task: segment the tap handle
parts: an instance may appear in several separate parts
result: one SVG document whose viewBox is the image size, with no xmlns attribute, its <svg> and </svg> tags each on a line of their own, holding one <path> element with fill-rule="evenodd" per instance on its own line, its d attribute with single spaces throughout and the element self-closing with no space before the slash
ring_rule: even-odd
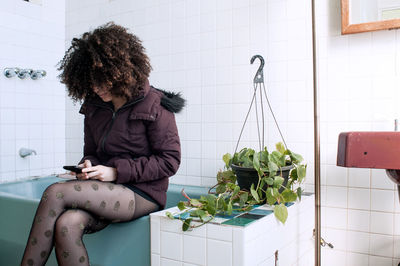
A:
<svg viewBox="0 0 400 266">
<path fill-rule="evenodd" d="M 36 80 L 40 78 L 47 76 L 45 75 L 47 74 L 45 70 L 37 70 L 33 71 L 30 75 L 33 80 Z"/>
<path fill-rule="evenodd" d="M 7 78 L 11 78 L 18 74 L 20 70 L 19 68 L 5 68 L 3 72 L 4 74 Z"/>
<path fill-rule="evenodd" d="M 33 70 L 31 69 L 22 69 L 24 70 L 20 70 L 18 74 L 18 77 L 21 79 L 25 79 L 27 75 L 31 75 L 31 74 Z"/>
</svg>

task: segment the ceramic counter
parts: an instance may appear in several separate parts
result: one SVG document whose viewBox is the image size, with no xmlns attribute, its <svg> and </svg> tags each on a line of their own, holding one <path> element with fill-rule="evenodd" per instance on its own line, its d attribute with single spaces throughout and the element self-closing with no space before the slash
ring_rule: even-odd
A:
<svg viewBox="0 0 400 266">
<path fill-rule="evenodd" d="M 283 265 L 314 265 L 314 241 L 313 237 L 314 219 L 314 194 L 303 195 L 301 201 L 288 206 L 288 218 L 284 226 L 276 219 L 269 206 L 259 206 L 251 211 L 247 215 L 239 217 L 221 218 L 216 219 L 215 223 L 210 223 L 186 232 L 181 231 L 182 222 L 176 219 L 172 220 L 165 216 L 166 211 L 176 214 L 179 210 L 175 207 L 151 214 L 151 266 L 192 266 L 196 265 L 219 266 L 247 266 L 264 265 L 268 266 Z M 275 264 L 275 256 L 277 250 L 278 264 Z"/>
</svg>

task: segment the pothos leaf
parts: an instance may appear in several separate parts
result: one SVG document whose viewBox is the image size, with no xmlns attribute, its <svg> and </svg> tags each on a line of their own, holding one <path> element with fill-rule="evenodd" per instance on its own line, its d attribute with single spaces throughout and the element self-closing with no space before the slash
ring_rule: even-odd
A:
<svg viewBox="0 0 400 266">
<path fill-rule="evenodd" d="M 286 165 L 286 155 L 283 154 L 279 159 L 278 164 L 278 166 L 282 167 Z"/>
<path fill-rule="evenodd" d="M 289 151 L 289 155 L 292 162 L 292 163 L 297 164 L 303 161 L 303 157 L 299 154 L 297 154 L 293 152 Z"/>
<path fill-rule="evenodd" d="M 195 199 L 191 199 L 190 202 L 191 205 L 195 207 L 200 207 L 202 205 L 199 200 Z"/>
<path fill-rule="evenodd" d="M 177 206 L 179 209 L 181 211 L 185 209 L 186 209 L 185 204 L 184 202 L 180 201 Z"/>
<path fill-rule="evenodd" d="M 206 212 L 202 210 L 198 210 L 197 213 L 198 217 L 200 217 L 201 221 L 205 221 L 207 217 L 207 216 Z"/>
<path fill-rule="evenodd" d="M 264 178 L 262 178 L 259 186 L 260 188 L 264 188 L 265 186 L 265 182 Z M 261 189 L 258 191 L 263 192 Z M 262 194 L 260 196 L 262 199 Z"/>
<path fill-rule="evenodd" d="M 282 184 L 284 182 L 284 178 L 280 176 L 276 176 L 274 177 L 274 181 L 273 185 L 274 187 L 278 187 L 279 188 Z"/>
<path fill-rule="evenodd" d="M 206 210 L 210 213 L 208 214 L 215 215 L 216 211 L 216 205 L 217 197 L 211 194 L 210 193 L 207 197 L 207 201 Z"/>
<path fill-rule="evenodd" d="M 297 180 L 298 179 L 297 168 L 295 168 L 291 170 L 290 173 L 290 179 L 295 180 Z"/>
<path fill-rule="evenodd" d="M 278 205 L 275 205 L 274 210 L 274 214 L 276 218 L 284 224 L 286 222 L 288 215 L 288 211 L 286 206 L 282 203 Z"/>
<path fill-rule="evenodd" d="M 182 225 L 182 229 L 183 231 L 187 231 L 190 227 L 190 226 L 192 219 L 192 218 L 189 218 L 185 219 Z"/>
<path fill-rule="evenodd" d="M 283 155 L 281 153 L 277 151 L 273 151 L 270 155 L 269 153 L 269 161 L 271 161 L 275 163 L 276 164 L 278 164 L 281 156 Z"/>
<path fill-rule="evenodd" d="M 246 154 L 245 153 L 246 157 L 250 157 L 249 158 L 255 154 L 255 150 L 253 149 L 247 149 Z"/>
<path fill-rule="evenodd" d="M 217 177 L 217 182 L 219 183 L 223 182 L 223 178 L 222 173 L 220 170 L 217 174 L 216 179 Z"/>
<path fill-rule="evenodd" d="M 200 210 L 196 209 L 191 211 L 190 212 L 190 216 L 193 217 L 199 217 L 198 211 Z"/>
<path fill-rule="evenodd" d="M 237 186 L 235 183 L 228 183 L 227 186 L 229 189 L 229 190 L 233 191 Z"/>
<path fill-rule="evenodd" d="M 238 153 L 235 153 L 232 158 L 231 163 L 232 164 L 238 165 Z"/>
<path fill-rule="evenodd" d="M 231 161 L 232 157 L 232 155 L 228 153 L 227 152 L 224 156 L 223 154 L 223 161 L 225 162 L 226 168 L 229 168 L 230 166 Z"/>
<path fill-rule="evenodd" d="M 220 194 L 226 191 L 226 184 L 221 184 L 217 186 L 216 189 L 216 193 L 219 194 Z"/>
<path fill-rule="evenodd" d="M 173 219 L 174 219 L 173 214 L 172 216 L 171 212 L 166 211 L 168 212 L 165 213 L 168 218 Z"/>
<path fill-rule="evenodd" d="M 271 187 L 269 187 L 266 192 L 267 202 L 270 206 L 271 205 L 275 204 L 276 200 L 276 198 L 273 194 L 273 191 Z"/>
<path fill-rule="evenodd" d="M 282 193 L 282 196 L 285 202 L 292 202 L 297 200 L 297 193 L 289 189 L 285 189 Z"/>
<path fill-rule="evenodd" d="M 243 160 L 242 166 L 245 167 L 252 168 L 253 166 L 253 161 L 252 159 L 248 157 L 244 157 Z"/>
<path fill-rule="evenodd" d="M 235 183 L 236 179 L 236 175 L 235 174 L 232 170 L 227 170 L 225 171 L 219 172 L 221 180 L 223 181 L 221 182 L 226 182 L 228 181 L 232 183 Z"/>
<path fill-rule="evenodd" d="M 229 202 L 227 206 L 227 214 L 230 215 L 232 214 L 232 202 Z"/>
<path fill-rule="evenodd" d="M 233 198 L 239 193 L 240 189 L 240 187 L 239 186 L 235 186 L 234 190 L 232 194 L 231 198 Z"/>
<path fill-rule="evenodd" d="M 270 184 L 270 186 L 274 184 L 274 179 L 270 177 L 266 177 L 263 179 L 269 186 Z"/>
<path fill-rule="evenodd" d="M 264 163 L 265 164 L 269 163 L 268 162 L 268 154 L 269 154 L 267 150 L 263 151 L 261 151 L 260 154 L 260 162 Z"/>
<path fill-rule="evenodd" d="M 240 206 L 242 207 L 247 202 L 248 198 L 248 194 L 249 193 L 245 192 L 244 193 L 240 195 Z"/>
<path fill-rule="evenodd" d="M 280 152 L 281 154 L 285 154 L 286 153 L 286 149 L 283 143 L 282 142 L 278 142 L 276 145 L 276 150 Z"/>
<path fill-rule="evenodd" d="M 258 194 L 254 188 L 254 184 L 252 184 L 250 190 L 251 194 L 257 203 L 259 202 L 259 198 Z"/>
<path fill-rule="evenodd" d="M 260 169 L 260 160 L 259 160 L 260 158 L 259 153 L 255 153 L 253 157 L 253 166 L 258 172 Z"/>
<path fill-rule="evenodd" d="M 299 199 L 300 200 L 301 200 L 301 196 L 303 191 L 301 187 L 298 187 L 297 190 L 297 195 Z"/>
<path fill-rule="evenodd" d="M 271 161 L 269 161 L 268 164 L 269 172 L 270 174 L 275 173 L 279 170 L 279 168 L 276 163 L 275 163 Z"/>
<path fill-rule="evenodd" d="M 210 205 L 207 205 L 206 209 L 209 214 L 211 215 L 215 215 L 216 213 L 216 211 L 215 206 L 213 206 L 209 204 Z"/>
<path fill-rule="evenodd" d="M 306 166 L 304 165 L 299 165 L 297 169 L 298 169 L 297 173 L 300 184 L 306 175 Z"/>
</svg>

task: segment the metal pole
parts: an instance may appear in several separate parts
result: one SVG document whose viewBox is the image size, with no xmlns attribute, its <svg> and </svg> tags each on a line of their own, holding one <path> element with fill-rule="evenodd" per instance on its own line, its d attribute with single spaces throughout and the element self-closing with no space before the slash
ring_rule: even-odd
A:
<svg viewBox="0 0 400 266">
<path fill-rule="evenodd" d="M 314 115 L 314 160 L 315 164 L 314 170 L 315 205 L 315 266 L 321 266 L 321 245 L 320 247 L 321 239 L 321 210 L 320 169 L 320 134 L 319 127 L 320 129 L 319 120 L 319 94 L 317 84 L 317 71 L 316 48 L 316 43 L 315 20 L 315 0 L 311 0 L 312 8 L 312 34 L 313 64 L 313 93 Z"/>
</svg>

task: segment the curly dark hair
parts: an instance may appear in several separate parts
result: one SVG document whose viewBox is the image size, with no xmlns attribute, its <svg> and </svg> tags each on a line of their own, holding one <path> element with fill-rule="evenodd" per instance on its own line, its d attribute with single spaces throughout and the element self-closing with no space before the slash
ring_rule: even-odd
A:
<svg viewBox="0 0 400 266">
<path fill-rule="evenodd" d="M 121 97 L 125 97 L 130 100 L 139 94 L 151 71 L 151 65 L 140 40 L 134 35 L 129 33 L 127 29 L 112 22 L 110 22 L 97 28 L 90 32 L 85 32 L 81 38 L 72 38 L 71 46 L 66 52 L 64 57 L 58 64 L 58 70 L 63 72 L 58 76 L 68 89 L 68 95 L 75 101 L 87 99 L 94 97 L 93 86 L 109 89 L 112 95 Z"/>
</svg>

